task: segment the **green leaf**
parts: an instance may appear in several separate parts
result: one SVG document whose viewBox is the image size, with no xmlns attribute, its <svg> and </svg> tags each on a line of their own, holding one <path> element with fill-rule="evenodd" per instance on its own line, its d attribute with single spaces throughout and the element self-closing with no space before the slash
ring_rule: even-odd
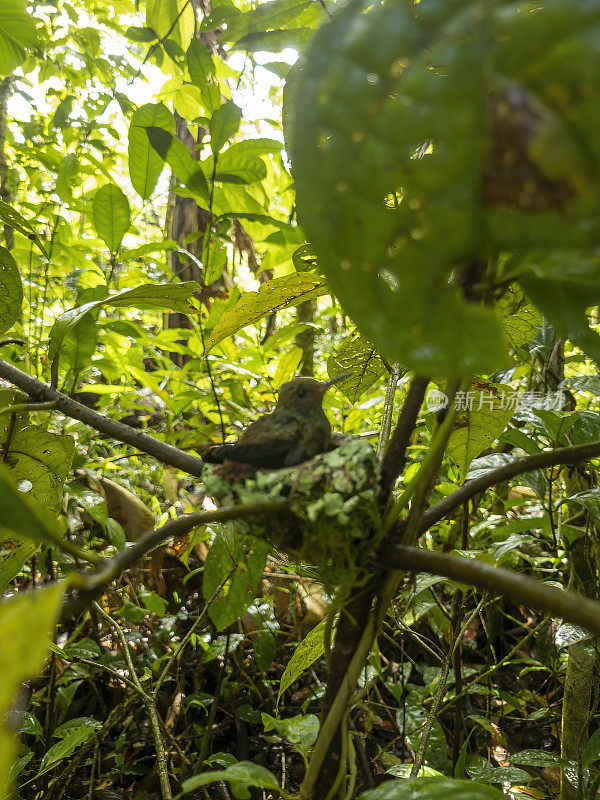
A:
<svg viewBox="0 0 600 800">
<path fill-rule="evenodd" d="M 467 772 L 472 779 L 488 783 L 503 783 L 507 782 L 516 783 L 526 783 L 533 780 L 533 776 L 525 771 L 515 767 L 495 767 L 486 759 L 477 755 L 469 755 L 466 760 L 466 766 Z"/>
<path fill-rule="evenodd" d="M 211 147 L 213 155 L 217 155 L 228 140 L 234 136 L 238 131 L 241 119 L 241 109 L 230 100 L 213 112 L 209 125 L 211 141 Z"/>
<path fill-rule="evenodd" d="M 237 41 L 231 48 L 232 51 L 238 50 L 251 53 L 262 51 L 278 53 L 287 48 L 295 49 L 302 51 L 310 41 L 313 35 L 312 29 L 308 27 L 303 27 L 292 30 L 276 30 L 265 32 L 250 33 Z"/>
<path fill-rule="evenodd" d="M 106 298 L 89 302 L 65 312 L 56 319 L 52 327 L 50 334 L 48 357 L 53 361 L 67 332 L 87 314 L 94 310 L 105 306 L 114 307 L 130 307 L 144 309 L 148 308 L 159 309 L 167 309 L 191 314 L 194 310 L 187 300 L 199 287 L 197 282 L 187 282 L 179 284 L 150 284 L 114 293 Z"/>
<path fill-rule="evenodd" d="M 164 161 L 151 146 L 145 128 L 149 126 L 159 127 L 171 133 L 175 133 L 175 121 L 172 113 L 162 104 L 145 104 L 135 111 L 132 117 L 129 132 L 129 144 L 128 148 L 130 180 L 137 193 L 144 199 L 148 199 L 152 194 L 164 166 Z"/>
<path fill-rule="evenodd" d="M 502 800 L 506 797 L 502 792 L 487 785 L 473 781 L 455 780 L 444 777 L 422 777 L 387 781 L 375 789 L 362 793 L 357 800 L 447 800 L 451 798 L 455 800 Z"/>
<path fill-rule="evenodd" d="M 10 75 L 24 60 L 26 56 L 26 49 L 34 49 L 37 45 L 37 35 L 34 22 L 26 7 L 25 0 L 3 0 L 0 9 L 0 75 Z"/>
<path fill-rule="evenodd" d="M 237 15 L 227 23 L 227 29 L 224 33 L 224 41 L 235 41 L 248 34 L 298 27 L 293 23 L 309 9 L 315 5 L 309 0 L 269 0 L 249 11 Z M 313 17 L 317 20 L 320 15 L 320 11 Z M 307 20 L 303 19 L 300 25 Z"/>
<path fill-rule="evenodd" d="M 215 77 L 216 73 L 214 62 L 206 46 L 198 39 L 194 38 L 191 43 L 187 51 L 186 57 L 188 69 L 192 83 L 200 87 L 205 84 L 209 76 Z"/>
<path fill-rule="evenodd" d="M 193 157 L 190 151 L 182 141 L 161 128 L 150 126 L 145 129 L 151 146 L 170 167 L 175 175 L 190 191 L 198 194 L 202 201 L 209 202 L 209 191 L 207 182 L 199 163 Z"/>
<path fill-rule="evenodd" d="M 446 453 L 460 468 L 461 481 L 465 479 L 471 462 L 476 458 L 498 438 L 514 414 L 515 408 L 505 399 L 514 393 L 511 387 L 494 384 L 479 380 L 472 387 L 454 400 L 458 410 L 452 432 L 449 438 Z"/>
<path fill-rule="evenodd" d="M 194 776 L 184 781 L 182 789 L 183 794 L 193 791 L 199 787 L 217 781 L 229 781 L 232 785 L 232 791 L 235 797 L 250 797 L 250 793 L 238 794 L 236 790 L 242 789 L 251 786 L 278 791 L 279 785 L 274 775 L 262 766 L 245 761 L 241 761 L 228 767 L 224 770 L 209 772 Z"/>
<path fill-rule="evenodd" d="M 218 157 L 215 179 L 224 182 L 240 183 L 249 184 L 263 180 L 267 174 L 266 166 L 264 162 L 260 157 L 253 155 L 246 155 L 237 152 L 231 153 L 232 148 L 230 148 L 223 153 Z"/>
<path fill-rule="evenodd" d="M 3 510 L 2 527 L 19 537 L 25 537 L 36 542 L 46 543 L 57 543 L 60 539 L 59 529 L 55 518 L 49 515 L 36 499 L 19 490 L 6 466 L 0 465 L 0 505 Z"/>
<path fill-rule="evenodd" d="M 38 543 L 28 542 L 23 542 L 7 553 L 0 558 L 0 594 L 3 594 L 9 584 L 21 571 L 26 562 L 30 558 L 38 551 L 39 547 Z"/>
<path fill-rule="evenodd" d="M 129 202 L 120 188 L 114 184 L 107 183 L 96 192 L 92 205 L 94 226 L 100 238 L 104 241 L 111 253 L 116 253 L 125 234 L 131 226 L 131 218 Z"/>
<path fill-rule="evenodd" d="M 327 363 L 328 376 L 333 377 L 348 372 L 353 373 L 347 378 L 336 385 L 352 404 L 356 403 L 361 396 L 387 372 L 386 368 L 378 352 L 361 334 L 355 332 L 345 339 L 342 343 L 330 356 Z"/>
<path fill-rule="evenodd" d="M 219 342 L 246 326 L 257 321 L 267 314 L 321 296 L 329 291 L 327 286 L 321 279 L 310 273 L 299 273 L 265 281 L 261 286 L 258 292 L 251 292 L 242 294 L 237 303 L 231 308 L 224 312 L 212 331 L 206 345 L 207 352 Z"/>
<path fill-rule="evenodd" d="M 160 39 L 172 41 L 184 50 L 188 48 L 194 33 L 194 6 L 186 0 L 146 0 L 146 26 L 154 30 Z"/>
<path fill-rule="evenodd" d="M 57 515 L 62 507 L 63 487 L 72 463 L 75 443 L 71 435 L 60 435 L 52 433 L 41 426 L 29 426 L 14 431 L 10 441 L 10 445 L 4 463 L 9 466 L 12 480 L 20 488 L 22 495 L 32 497 L 39 502 L 46 512 Z M 3 523 L 0 519 L 0 531 Z"/>
<path fill-rule="evenodd" d="M 276 705 L 277 706 L 282 695 L 297 678 L 315 661 L 320 658 L 324 651 L 324 621 L 322 621 L 302 640 L 296 648 L 285 669 L 281 677 L 280 682 Z"/>
<path fill-rule="evenodd" d="M 74 752 L 76 748 L 90 739 L 101 725 L 100 723 L 93 720 L 87 720 L 83 723 L 78 725 L 72 729 L 57 743 L 49 748 L 44 755 L 38 773 L 39 776 L 47 772 Z"/>
<path fill-rule="evenodd" d="M 30 222 L 25 219 L 22 215 L 9 205 L 0 200 L 0 219 L 10 227 L 20 232 L 30 240 L 34 241 L 46 258 L 47 254 L 44 245 L 36 233 Z"/>
<path fill-rule="evenodd" d="M 19 686 L 25 681 L 33 677 L 41 665 L 46 653 L 50 637 L 57 619 L 65 585 L 61 583 L 25 592 L 7 600 L 0 601 L 0 673 L 2 677 L 0 684 L 0 719 L 4 720 L 17 694 Z M 0 727 L 0 797 L 7 797 L 10 793 L 7 780 L 12 763 L 16 753 L 16 742 L 3 723 Z M 11 513 L 3 504 L 3 513 Z"/>
<path fill-rule="evenodd" d="M 527 766 L 541 767 L 541 768 L 559 765 L 568 765 L 568 761 L 553 753 L 546 751 L 531 749 L 511 754 L 510 759 L 511 763 Z"/>
<path fill-rule="evenodd" d="M 268 543 L 226 530 L 215 539 L 209 551 L 205 564 L 203 589 L 205 599 L 211 598 L 235 566 L 235 569 L 223 587 L 219 595 L 210 606 L 209 613 L 217 629 L 222 630 L 239 618 L 252 602 L 264 570 L 269 549 Z"/>
<path fill-rule="evenodd" d="M 319 731 L 319 719 L 315 714 L 299 715 L 284 719 L 276 719 L 269 715 L 263 712 L 261 715 L 265 731 L 275 730 L 282 736 L 288 740 L 302 756 L 306 759 L 312 746 L 316 741 Z"/>
<path fill-rule="evenodd" d="M 8 331 L 19 318 L 23 299 L 23 291 L 20 274 L 16 263 L 10 252 L 0 245 L 0 335 Z"/>
</svg>

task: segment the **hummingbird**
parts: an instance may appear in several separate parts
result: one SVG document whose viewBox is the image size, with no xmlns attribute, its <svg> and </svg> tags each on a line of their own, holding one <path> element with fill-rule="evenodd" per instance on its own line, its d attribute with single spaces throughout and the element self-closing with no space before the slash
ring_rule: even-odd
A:
<svg viewBox="0 0 600 800">
<path fill-rule="evenodd" d="M 249 425 L 236 442 L 211 447 L 202 457 L 205 462 L 213 464 L 223 464 L 230 461 L 260 469 L 272 469 L 295 466 L 327 450 L 331 435 L 331 425 L 322 407 L 323 396 L 330 387 L 348 377 L 352 373 L 344 373 L 324 382 L 309 378 L 296 378 L 282 384 L 279 390 L 276 408 L 272 413 L 261 417 Z"/>
</svg>

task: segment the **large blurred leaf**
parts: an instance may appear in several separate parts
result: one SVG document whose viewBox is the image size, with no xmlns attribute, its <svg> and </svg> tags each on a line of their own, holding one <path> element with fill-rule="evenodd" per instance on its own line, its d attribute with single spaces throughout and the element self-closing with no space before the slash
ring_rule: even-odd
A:
<svg viewBox="0 0 600 800">
<path fill-rule="evenodd" d="M 111 253 L 116 253 L 125 234 L 131 226 L 131 218 L 129 202 L 120 188 L 114 184 L 107 183 L 96 192 L 92 205 L 94 226 L 100 238 L 104 241 Z"/>
<path fill-rule="evenodd" d="M 9 75 L 24 61 L 26 54 L 25 50 L 34 48 L 37 44 L 37 36 L 33 19 L 27 9 L 25 0 L 2 0 L 0 7 L 0 75 Z"/>
<path fill-rule="evenodd" d="M 219 342 L 247 325 L 257 321 L 270 312 L 300 303 L 320 296 L 327 293 L 328 289 L 326 284 L 312 273 L 298 273 L 270 280 L 263 283 L 258 292 L 249 292 L 242 295 L 234 306 L 223 313 L 213 330 L 206 344 L 207 352 Z"/>
<path fill-rule="evenodd" d="M 59 349 L 65 334 L 88 313 L 103 306 L 163 309 L 167 309 L 184 313 L 189 313 L 194 311 L 193 307 L 189 304 L 188 299 L 196 290 L 200 288 L 197 282 L 187 282 L 179 284 L 151 284 L 115 293 L 103 299 L 92 301 L 76 307 L 62 314 L 56 319 L 50 333 L 48 358 L 53 361 Z"/>
<path fill-rule="evenodd" d="M 23 298 L 23 290 L 19 271 L 16 262 L 8 250 L 0 246 L 0 335 L 9 330 L 20 315 Z"/>
<path fill-rule="evenodd" d="M 327 372 L 331 378 L 346 372 L 352 373 L 348 378 L 340 382 L 337 386 L 350 402 L 354 403 L 376 382 L 387 372 L 386 368 L 377 350 L 360 334 L 356 332 L 345 339 L 342 343 L 330 356 L 327 363 Z"/>
<path fill-rule="evenodd" d="M 213 595 L 226 578 L 230 575 L 220 594 L 210 606 L 209 613 L 217 629 L 222 630 L 239 618 L 252 602 L 263 573 L 269 549 L 269 544 L 256 538 L 242 536 L 226 530 L 214 540 L 206 559 L 204 573 L 204 595 L 207 600 Z"/>
<path fill-rule="evenodd" d="M 171 133 L 175 133 L 175 121 L 172 113 L 162 104 L 145 104 L 135 111 L 132 117 L 129 132 L 129 170 L 131 183 L 142 199 L 148 199 L 154 190 L 157 181 L 164 167 L 164 161 L 151 146 L 145 129 L 149 126 L 159 127 Z"/>
<path fill-rule="evenodd" d="M 249 34 L 288 29 L 299 27 L 322 16 L 322 10 L 317 5 L 309 0 L 269 0 L 242 14 L 236 15 L 228 24 L 224 36 L 224 41 L 235 41 Z M 309 11 L 309 14 L 303 13 Z"/>
<path fill-rule="evenodd" d="M 57 619 L 64 589 L 64 584 L 53 584 L 44 588 L 22 593 L 8 600 L 0 601 L 0 673 L 2 677 L 0 684 L 0 798 L 8 797 L 7 777 L 16 752 L 16 742 L 7 727 L 7 714 L 17 695 L 19 687 L 23 682 L 33 677 L 40 666 L 48 648 L 50 637 Z"/>
<path fill-rule="evenodd" d="M 291 144 L 300 218 L 332 287 L 353 319 L 387 356 L 422 371 L 444 374 L 487 372 L 506 363 L 506 352 L 497 318 L 485 309 L 466 302 L 450 280 L 477 263 L 482 269 L 498 251 L 533 248 L 592 248 L 600 242 L 600 139 L 592 133 L 600 126 L 600 109 L 587 99 L 600 91 L 600 9 L 593 3 L 550 0 L 531 14 L 529 3 L 489 2 L 483 15 L 479 3 L 399 4 L 374 4 L 353 0 L 318 32 L 293 77 Z"/>
</svg>

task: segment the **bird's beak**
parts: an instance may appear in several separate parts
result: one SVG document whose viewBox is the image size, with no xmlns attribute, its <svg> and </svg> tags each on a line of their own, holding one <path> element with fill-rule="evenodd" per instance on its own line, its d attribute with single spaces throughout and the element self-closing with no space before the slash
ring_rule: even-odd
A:
<svg viewBox="0 0 600 800">
<path fill-rule="evenodd" d="M 341 374 L 325 382 L 321 382 L 319 389 L 319 393 L 324 395 L 327 390 L 334 385 L 346 379 L 352 375 L 352 372 L 349 371 Z"/>
</svg>

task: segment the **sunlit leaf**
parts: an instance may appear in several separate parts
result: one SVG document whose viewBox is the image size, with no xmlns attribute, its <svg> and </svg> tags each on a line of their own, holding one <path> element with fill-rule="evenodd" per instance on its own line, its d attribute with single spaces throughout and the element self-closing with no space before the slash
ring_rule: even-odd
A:
<svg viewBox="0 0 600 800">
<path fill-rule="evenodd" d="M 0 335 L 9 330 L 20 315 L 23 298 L 23 291 L 20 274 L 16 263 L 9 251 L 0 246 Z"/>
<path fill-rule="evenodd" d="M 104 184 L 96 193 L 93 202 L 93 217 L 94 225 L 99 236 L 106 244 L 111 253 L 116 253 L 125 234 L 129 230 L 131 223 L 131 216 L 129 202 L 120 188 L 114 184 Z"/>
</svg>

